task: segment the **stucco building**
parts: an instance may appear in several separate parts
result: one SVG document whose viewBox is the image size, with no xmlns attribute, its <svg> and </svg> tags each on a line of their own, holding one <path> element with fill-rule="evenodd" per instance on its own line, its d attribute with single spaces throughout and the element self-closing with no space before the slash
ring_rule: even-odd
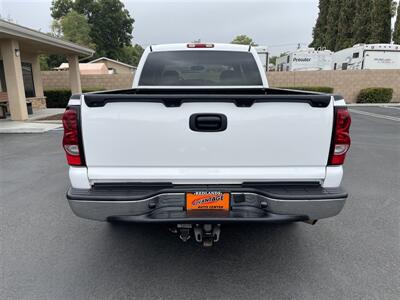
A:
<svg viewBox="0 0 400 300">
<path fill-rule="evenodd" d="M 109 75 L 110 74 L 122 74 L 131 73 L 135 72 L 136 68 L 137 67 L 118 61 L 106 57 L 102 57 L 97 59 L 96 59 L 89 62 L 91 64 L 103 63 L 107 66 Z"/>
<path fill-rule="evenodd" d="M 79 70 L 79 57 L 89 57 L 94 54 L 94 50 L 63 40 L 52 37 L 44 33 L 22 26 L 2 20 L 0 20 L 0 103 L 2 106 L 7 105 L 11 115 L 12 120 L 28 120 L 27 102 L 30 103 L 34 102 L 38 105 L 45 104 L 39 58 L 41 54 L 61 54 L 66 55 L 69 63 L 69 80 L 72 93 L 81 93 L 81 84 Z"/>
<path fill-rule="evenodd" d="M 79 63 L 79 70 L 81 75 L 94 75 L 105 74 L 109 74 L 107 67 L 104 63 L 92 63 L 94 64 L 88 63 Z M 62 63 L 59 67 L 55 68 L 54 69 L 54 70 L 61 71 L 68 71 L 69 69 L 69 64 L 67 63 Z"/>
</svg>

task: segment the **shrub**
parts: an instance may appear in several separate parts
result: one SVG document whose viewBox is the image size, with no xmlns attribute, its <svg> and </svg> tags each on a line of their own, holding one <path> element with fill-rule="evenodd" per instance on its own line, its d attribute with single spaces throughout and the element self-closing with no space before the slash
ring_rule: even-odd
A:
<svg viewBox="0 0 400 300">
<path fill-rule="evenodd" d="M 387 103 L 391 101 L 393 94 L 393 89 L 391 88 L 387 88 L 373 87 L 375 88 L 370 88 L 362 89 L 359 94 L 357 98 L 357 102 L 360 103 Z"/>
<path fill-rule="evenodd" d="M 64 108 L 67 106 L 69 99 L 71 96 L 71 91 L 68 89 L 54 89 L 50 90 L 46 90 L 44 91 L 44 95 L 46 98 L 47 108 Z M 101 90 L 101 88 L 89 88 L 87 89 L 83 89 L 82 92 L 92 92 L 97 90 Z"/>
<path fill-rule="evenodd" d="M 299 86 L 297 87 L 282 87 L 280 88 L 286 89 L 301 90 L 314 92 L 327 93 L 333 93 L 334 89 L 332 87 L 324 86 Z"/>
<path fill-rule="evenodd" d="M 64 108 L 66 107 L 68 102 L 71 95 L 71 90 L 58 89 L 56 90 L 45 90 L 43 95 L 47 98 L 46 99 L 47 108 Z"/>
</svg>

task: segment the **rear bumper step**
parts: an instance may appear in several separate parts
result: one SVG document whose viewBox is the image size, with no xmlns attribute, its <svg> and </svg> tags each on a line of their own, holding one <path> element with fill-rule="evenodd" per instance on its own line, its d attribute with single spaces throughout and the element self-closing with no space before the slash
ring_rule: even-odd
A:
<svg viewBox="0 0 400 300">
<path fill-rule="evenodd" d="M 340 188 L 326 189 L 316 185 L 260 185 L 254 184 L 248 185 L 244 184 L 231 186 L 179 186 L 170 185 L 166 186 L 132 185 L 122 186 L 108 185 L 98 186 L 88 190 L 70 188 L 67 193 L 69 204 L 76 215 L 84 218 L 104 221 L 109 220 L 118 220 L 140 222 L 178 223 L 215 223 L 238 222 L 268 222 L 272 223 L 321 219 L 337 215 L 343 208 L 348 194 Z M 185 211 L 185 193 L 196 191 L 219 191 L 231 193 L 231 210 L 227 212 L 199 212 L 194 213 Z"/>
<path fill-rule="evenodd" d="M 309 219 L 305 216 L 283 215 L 270 213 L 262 209 L 258 209 L 253 207 L 241 207 L 240 209 L 236 208 L 228 212 L 204 212 L 190 213 L 186 211 L 177 209 L 173 210 L 166 208 L 161 208 L 145 214 L 133 216 L 119 216 L 109 217 L 108 220 L 148 223 L 186 223 L 207 224 L 238 223 L 242 222 L 249 223 L 282 223 L 308 220 Z"/>
</svg>

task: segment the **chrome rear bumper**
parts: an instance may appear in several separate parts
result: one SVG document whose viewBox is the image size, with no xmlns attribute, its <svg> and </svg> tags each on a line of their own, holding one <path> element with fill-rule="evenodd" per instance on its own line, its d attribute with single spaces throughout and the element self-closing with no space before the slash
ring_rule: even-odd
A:
<svg viewBox="0 0 400 300">
<path fill-rule="evenodd" d="M 114 187 L 110 186 L 89 190 L 69 189 L 67 196 L 70 207 L 77 216 L 84 218 L 103 221 L 111 219 L 139 222 L 182 223 L 206 223 L 215 222 L 219 223 L 232 222 L 283 222 L 313 220 L 331 217 L 337 215 L 342 209 L 348 196 L 341 188 L 325 189 L 318 186 L 300 186 L 296 185 L 284 186 L 244 186 L 180 186 L 156 187 L 142 186 Z M 185 208 L 185 193 L 192 191 L 205 191 L 203 190 L 223 191 L 231 193 L 231 210 L 227 212 L 197 212 L 196 214 L 187 212 Z"/>
</svg>

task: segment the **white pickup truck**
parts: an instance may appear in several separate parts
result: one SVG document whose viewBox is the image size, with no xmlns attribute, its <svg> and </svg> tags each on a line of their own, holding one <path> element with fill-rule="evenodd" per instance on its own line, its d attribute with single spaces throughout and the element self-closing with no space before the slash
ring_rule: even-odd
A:
<svg viewBox="0 0 400 300">
<path fill-rule="evenodd" d="M 182 240 L 186 241 L 193 233 L 196 240 L 210 246 L 219 239 L 220 225 L 229 222 L 259 222 L 272 223 L 302 221 L 314 224 L 316 220 L 337 215 L 343 208 L 347 194 L 341 187 L 344 160 L 350 145 L 349 129 L 351 121 L 344 99 L 336 95 L 269 88 L 263 67 L 254 48 L 242 45 L 222 44 L 172 44 L 151 46 L 146 49 L 136 71 L 132 89 L 80 94 L 72 96 L 63 117 L 64 132 L 63 145 L 68 161 L 71 186 L 67 193 L 68 204 L 76 215 L 85 218 L 104 221 L 156 222 L 172 224 Z"/>
</svg>

